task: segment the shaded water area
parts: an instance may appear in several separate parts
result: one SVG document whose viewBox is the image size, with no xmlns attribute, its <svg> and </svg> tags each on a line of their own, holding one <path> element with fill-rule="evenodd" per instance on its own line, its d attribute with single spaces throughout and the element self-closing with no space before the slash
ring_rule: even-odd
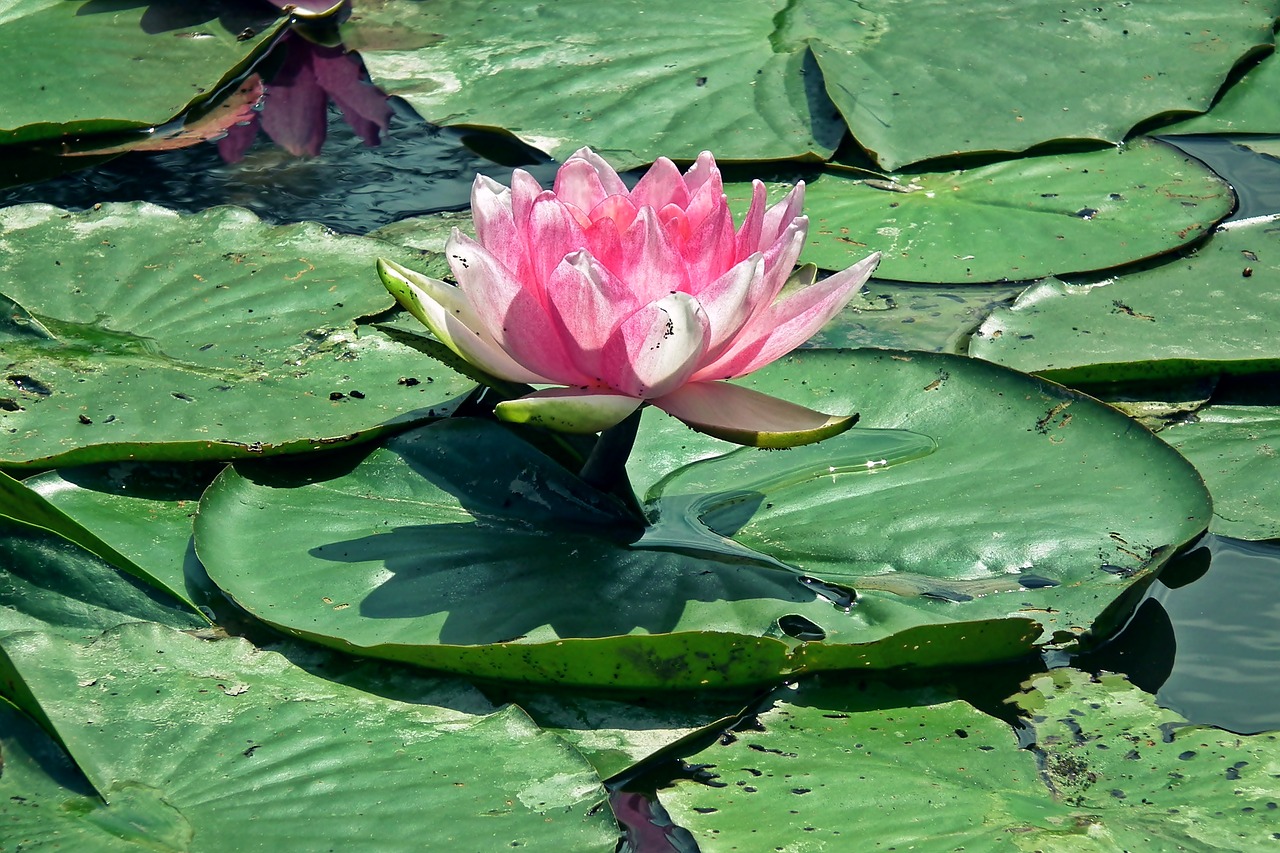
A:
<svg viewBox="0 0 1280 853">
<path fill-rule="evenodd" d="M 346 233 L 365 233 L 405 217 L 467 208 L 472 178 L 480 171 L 506 184 L 513 165 L 527 167 L 546 185 L 555 166 L 500 138 L 474 135 L 466 141 L 487 151 L 495 160 L 467 148 L 462 134 L 429 126 L 400 104 L 379 147 L 366 147 L 330 108 L 327 143 L 318 158 L 295 158 L 260 136 L 238 163 L 225 163 L 212 143 L 156 154 L 128 154 L 101 165 L 52 180 L 0 191 L 0 204 L 40 202 L 78 210 L 106 201 L 145 201 L 188 212 L 226 203 L 246 207 L 271 222 L 314 220 Z M 1280 544 L 1239 542 L 1209 535 L 1169 566 L 1147 594 L 1126 628 L 1106 645 L 1072 661 L 1081 668 L 1123 671 L 1166 706 L 1194 721 L 1244 733 L 1280 728 L 1280 683 L 1274 676 L 1280 637 Z M 872 282 L 870 297 L 921 308 L 921 318 L 869 314 L 854 340 L 822 340 L 823 345 L 901 346 L 898 330 L 904 322 L 933 327 L 937 334 L 936 349 L 958 350 L 985 310 L 1016 295 L 1018 285 L 941 287 Z M 1280 162 L 1220 140 L 1192 140 L 1183 143 L 1190 154 L 1205 160 L 1235 186 L 1241 200 L 1236 219 L 1280 212 Z M 733 528 L 723 517 L 718 527 Z"/>
</svg>

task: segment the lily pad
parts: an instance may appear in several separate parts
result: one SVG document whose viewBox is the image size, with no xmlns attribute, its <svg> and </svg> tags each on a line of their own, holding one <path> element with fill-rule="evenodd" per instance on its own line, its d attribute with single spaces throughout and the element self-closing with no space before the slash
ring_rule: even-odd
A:
<svg viewBox="0 0 1280 853">
<path fill-rule="evenodd" d="M 613 850 L 619 836 L 596 772 L 561 739 L 541 731 L 514 705 L 479 717 L 441 705 L 435 683 L 424 679 L 410 702 L 389 700 L 309 675 L 279 654 L 259 651 L 243 640 L 204 641 L 154 625 L 124 625 L 89 642 L 73 643 L 36 632 L 5 637 L 2 652 L 23 675 L 75 761 L 107 803 L 66 812 L 58 806 L 69 793 L 32 790 L 40 809 L 16 796 L 1 803 L 6 839 L 47 835 L 52 827 L 82 839 L 102 831 L 153 850 L 225 851 L 230 837 L 238 850 L 355 849 L 420 850 L 424 837 L 450 848 Z M 141 812 L 147 821 L 123 819 Z"/>
<path fill-rule="evenodd" d="M 0 145 L 79 135 L 148 128 L 165 123 L 210 97 L 244 71 L 287 25 L 289 18 L 267 4 L 226 0 L 196 4 L 168 3 L 114 3 L 101 0 L 73 3 L 62 0 L 18 0 L 6 4 L 0 19 L 0 62 L 7 70 L 5 99 L 0 107 Z"/>
<path fill-rule="evenodd" d="M 407 100 L 431 123 L 506 130 L 560 160 L 582 144 L 590 145 L 624 169 L 665 156 L 689 160 L 713 143 L 720 160 L 827 159 L 847 126 L 885 170 L 954 153 L 1021 152 L 1053 140 L 1121 141 L 1140 122 L 1170 113 L 1204 111 L 1237 61 L 1270 49 L 1277 3 L 1223 5 L 1215 0 L 1095 5 L 1069 9 L 1048 0 L 1021 3 L 1014 15 L 1002 0 L 956 4 L 939 0 L 865 0 L 856 4 L 827 0 L 744 4 L 715 0 L 694 6 L 675 0 L 647 3 L 641 15 L 631 7 L 574 0 L 554 4 L 522 3 L 494 16 L 477 0 L 428 3 L 392 0 L 357 8 L 342 31 L 350 46 L 362 52 L 375 83 Z"/>
<path fill-rule="evenodd" d="M 1198 410 L 1193 416 L 1162 429 L 1158 435 L 1191 461 L 1203 477 L 1213 497 L 1214 515 L 1209 527 L 1210 532 L 1239 539 L 1259 540 L 1280 538 L 1280 407 L 1213 404 Z"/>
<path fill-rule="evenodd" d="M 1165 253 L 1204 238 L 1233 209 L 1235 198 L 1229 185 L 1204 166 L 1171 146 L 1146 138 L 1106 151 L 1023 158 L 964 170 L 901 175 L 893 180 L 867 179 L 841 172 L 825 172 L 806 185 L 805 210 L 812 222 L 803 260 L 827 269 L 845 269 L 874 250 L 883 253 L 877 277 L 915 282 L 954 283 L 1030 280 L 1045 276 L 1111 268 Z M 745 210 L 752 194 L 748 183 L 726 188 L 737 209 Z M 779 197 L 788 187 L 777 185 L 772 192 Z"/>
<path fill-rule="evenodd" d="M 715 139 L 718 155 L 726 159 L 828 159 L 840 142 L 846 127 L 823 87 L 822 77 L 802 36 L 780 32 L 774 18 L 787 15 L 788 4 L 774 0 L 746 7 L 722 0 L 691 6 L 673 2 L 648 3 L 640 15 L 632 6 L 575 1 L 552 4 L 531 3 L 509 6 L 502 15 L 487 14 L 483 4 L 463 1 L 425 4 L 390 2 L 357 6 L 341 31 L 348 46 L 360 52 L 375 83 L 388 94 L 402 97 L 432 124 L 505 130 L 561 161 L 579 147 L 589 145 L 620 169 L 634 168 L 662 156 L 692 159 Z M 866 38 L 865 27 L 842 21 L 841 32 L 851 38 Z"/>
<path fill-rule="evenodd" d="M 1007 849 L 1061 853 L 1075 851 L 1263 849 L 1271 836 L 1272 816 L 1280 788 L 1269 769 L 1280 756 L 1280 742 L 1274 734 L 1243 738 L 1209 728 L 1181 728 L 1175 715 L 1158 710 L 1151 698 L 1114 675 L 1092 685 L 1083 673 L 1063 669 L 1035 680 L 1030 693 L 1017 701 L 1031 710 L 1036 754 L 1020 747 L 1008 726 L 939 690 L 894 690 L 873 684 L 845 685 L 802 683 L 797 689 L 778 691 L 774 704 L 752 724 L 692 757 L 710 783 L 682 782 L 659 795 L 675 821 L 692 832 L 704 852 L 784 848 L 798 853 L 861 846 L 938 853 L 967 849 L 989 849 L 997 837 Z"/>
<path fill-rule="evenodd" d="M 1194 254 L 1113 279 L 1078 285 L 1051 279 L 1031 287 L 1007 309 L 997 309 L 971 338 L 969 354 L 1071 384 L 1134 380 L 1165 380 L 1280 370 L 1280 359 L 1272 343 L 1280 332 L 1280 230 L 1273 221 L 1235 223 L 1225 226 Z"/>
<path fill-rule="evenodd" d="M 480 419 L 450 419 L 402 434 L 370 453 L 342 453 L 325 466 L 284 461 L 230 467 L 205 493 L 196 522 L 196 550 L 216 585 L 252 614 L 282 630 L 335 648 L 485 678 L 627 689 L 684 688 L 769 683 L 801 669 L 794 633 L 811 640 L 810 630 L 848 630 L 837 666 L 885 668 L 1013 658 L 1026 654 L 1036 630 L 1027 619 L 991 620 L 946 626 L 920 626 L 917 620 L 890 621 L 859 632 L 865 620 L 845 607 L 844 592 L 747 551 L 706 549 L 689 553 L 641 540 L 643 528 L 615 499 L 588 486 L 508 428 Z M 316 524 L 280 526 L 277 519 L 299 513 L 317 520 Z"/>
<path fill-rule="evenodd" d="M 632 688 L 764 683 L 792 673 L 837 668 L 918 667 L 1016 657 L 1039 632 L 1065 642 L 1092 628 L 1105 633 L 1172 551 L 1205 529 L 1209 500 L 1194 470 L 1176 453 L 1114 411 L 1064 389 L 962 357 L 806 350 L 753 375 L 745 384 L 831 412 L 860 411 L 871 426 L 804 449 L 741 452 L 652 412 L 646 414 L 630 470 L 644 497 L 648 526 L 520 438 L 520 432 L 478 419 L 446 420 L 393 439 L 375 451 L 338 457 L 330 465 L 236 464 L 206 491 L 196 523 L 196 549 L 216 584 L 257 617 L 305 638 L 347 650 L 485 677 Z M 285 517 L 317 519 L 315 525 L 281 525 Z"/>
<path fill-rule="evenodd" d="M 755 451 L 731 450 L 646 412 L 630 467 L 632 481 L 651 506 L 680 506 L 680 512 L 808 574 L 858 589 L 862 617 L 933 621 L 1029 615 L 1061 642 L 1091 629 L 1105 635 L 1123 608 L 1118 602 L 1142 587 L 1175 550 L 1202 532 L 1210 517 L 1209 495 L 1189 464 L 1119 413 L 1066 389 L 960 357 L 923 353 L 803 351 L 741 381 L 746 385 L 826 412 L 860 411 L 859 427 L 879 431 L 886 441 L 871 458 L 850 453 L 839 439 L 766 457 Z M 834 647 L 811 643 L 805 654 L 832 655 Z"/>
<path fill-rule="evenodd" d="M 111 550 L 136 567 L 135 571 L 180 600 L 196 602 L 207 613 L 227 609 L 225 599 L 213 589 L 197 560 L 192 545 L 192 522 L 200 494 L 222 468 L 219 464 L 138 463 L 122 462 L 56 470 L 29 477 L 22 483 L 77 525 L 90 531 Z"/>
<path fill-rule="evenodd" d="M 1163 134 L 1280 134 L 1280 108 L 1273 95 L 1280 83 L 1280 59 L 1273 53 L 1266 56 L 1225 91 L 1209 111 L 1162 128 L 1158 131 Z"/>
<path fill-rule="evenodd" d="M 114 459 L 223 459 L 309 449 L 368 438 L 449 412 L 449 402 L 472 386 L 449 370 L 431 370 L 416 353 L 369 329 L 356 330 L 355 320 L 393 305 L 373 273 L 374 258 L 389 251 L 407 258 L 418 253 L 363 238 L 338 236 L 313 223 L 270 227 L 245 210 L 223 207 L 188 216 L 145 204 L 111 204 L 79 215 L 38 204 L 0 210 L 0 290 L 10 300 L 0 333 L 0 464 L 38 468 Z M 286 418 L 262 418 L 263 411 L 286 412 Z"/>
</svg>

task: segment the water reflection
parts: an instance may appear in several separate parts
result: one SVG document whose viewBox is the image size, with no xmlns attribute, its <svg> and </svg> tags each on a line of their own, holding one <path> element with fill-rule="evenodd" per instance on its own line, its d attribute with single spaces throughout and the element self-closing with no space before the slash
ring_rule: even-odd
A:
<svg viewBox="0 0 1280 853">
<path fill-rule="evenodd" d="M 1137 686 L 1157 696 L 1158 703 L 1196 723 L 1212 725 L 1244 734 L 1280 729 L 1280 683 L 1275 676 L 1275 662 L 1280 656 L 1280 542 L 1247 542 L 1209 535 L 1194 549 L 1171 564 L 1152 587 L 1124 630 L 1095 652 L 1078 658 L 1075 665 L 1094 671 L 1103 669 L 1125 673 Z"/>
<path fill-rule="evenodd" d="M 261 129 L 275 143 L 292 155 L 313 157 L 319 155 L 327 135 L 329 103 L 335 104 L 348 124 L 366 146 L 379 145 L 381 131 L 386 131 L 392 112 L 385 94 L 371 83 L 358 56 L 339 47 L 314 43 L 296 32 L 288 32 L 272 50 L 273 58 L 281 63 L 265 84 L 262 102 L 251 119 L 231 126 L 217 144 L 219 152 L 226 161 L 233 163 L 242 159 Z"/>
</svg>

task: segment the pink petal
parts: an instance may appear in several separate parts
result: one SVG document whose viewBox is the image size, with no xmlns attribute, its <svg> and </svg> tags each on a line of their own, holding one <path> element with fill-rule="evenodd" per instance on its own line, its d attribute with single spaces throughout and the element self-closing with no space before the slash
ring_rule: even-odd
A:
<svg viewBox="0 0 1280 853">
<path fill-rule="evenodd" d="M 766 203 L 766 189 L 760 180 L 753 181 L 752 199 L 749 209 L 737 234 L 736 243 L 738 257 L 741 258 L 761 249 L 761 234 Z"/>
<path fill-rule="evenodd" d="M 626 231 L 634 221 L 639 209 L 627 195 L 615 194 L 605 198 L 595 207 L 591 209 L 589 216 L 593 223 L 607 219 L 613 221 L 620 233 Z"/>
<path fill-rule="evenodd" d="M 512 194 L 510 189 L 483 175 L 478 175 L 473 183 L 471 195 L 471 208 L 478 242 L 491 252 L 496 259 L 519 277 L 530 267 L 521 233 L 516 226 L 512 211 Z"/>
<path fill-rule="evenodd" d="M 669 204 L 675 204 L 682 208 L 687 206 L 689 199 L 688 190 L 683 177 L 673 162 L 665 157 L 660 157 L 649 169 L 631 192 L 631 198 L 637 207 L 650 206 L 657 210 Z"/>
<path fill-rule="evenodd" d="M 605 195 L 628 194 L 628 189 L 625 183 L 609 163 L 588 147 L 584 147 L 575 152 L 566 162 L 566 164 L 572 161 L 585 161 L 598 174 Z"/>
<path fill-rule="evenodd" d="M 567 352 L 584 374 L 600 383 L 605 382 L 601 365 L 602 351 L 622 319 L 633 313 L 637 307 L 630 288 L 610 272 L 586 251 L 568 255 L 556 269 L 548 282 L 547 291 L 551 317 L 556 324 Z"/>
<path fill-rule="evenodd" d="M 707 316 L 709 329 L 708 342 L 704 359 L 715 359 L 721 347 L 737 335 L 751 316 L 753 305 L 749 297 L 752 289 L 763 276 L 763 257 L 758 253 L 735 265 L 697 294 L 697 298 Z"/>
<path fill-rule="evenodd" d="M 387 260 L 378 259 L 378 272 L 389 292 L 442 342 L 465 360 L 491 376 L 515 382 L 544 384 L 551 381 L 526 369 L 513 360 L 482 327 L 465 295 L 456 287 L 427 277 Z"/>
<path fill-rule="evenodd" d="M 805 188 L 805 182 L 799 181 L 786 197 L 766 210 L 762 225 L 759 246 L 766 247 L 772 245 L 785 231 L 789 224 L 799 216 L 803 207 Z"/>
<path fill-rule="evenodd" d="M 540 390 L 516 399 L 498 403 L 494 410 L 499 419 L 511 422 L 532 424 L 570 433 L 596 433 L 618 424 L 639 407 L 643 401 L 637 398 L 606 392 L 564 388 Z"/>
<path fill-rule="evenodd" d="M 696 228 L 703 222 L 708 215 L 720 210 L 727 209 L 727 204 L 719 171 L 717 169 L 700 187 L 690 189 L 691 194 L 689 203 L 687 207 L 687 213 L 692 226 Z"/>
<path fill-rule="evenodd" d="M 524 170 L 517 169 L 513 171 L 511 185 L 511 203 L 513 219 L 518 230 L 525 228 L 535 200 L 543 193 L 542 187 L 534 177 Z"/>
<path fill-rule="evenodd" d="M 732 214 L 727 205 L 722 203 L 719 208 L 711 212 L 695 226 L 690 218 L 691 230 L 681 247 L 687 267 L 691 293 L 698 294 L 700 289 L 717 278 L 729 269 L 740 259 L 736 257 L 736 243 Z"/>
<path fill-rule="evenodd" d="M 683 176 L 688 191 L 691 195 L 695 194 L 710 182 L 717 188 L 716 193 L 723 193 L 720 172 L 710 151 L 705 150 L 700 152 L 696 159 Z"/>
<path fill-rule="evenodd" d="M 554 183 L 554 191 L 556 196 L 566 203 L 574 206 L 584 214 L 588 214 L 608 196 L 598 172 L 588 160 L 572 157 L 561 166 L 556 175 Z"/>
<path fill-rule="evenodd" d="M 559 384 L 584 385 L 589 382 L 568 357 L 552 322 L 538 297 L 482 246 L 455 229 L 446 246 L 446 254 L 460 289 L 474 309 L 479 326 L 520 365 Z"/>
<path fill-rule="evenodd" d="M 639 309 L 619 325 L 604 346 L 602 364 L 606 384 L 623 394 L 640 398 L 662 396 L 683 384 L 693 372 L 704 351 L 708 332 L 706 316 L 697 301 L 686 293 L 670 294 Z"/>
<path fill-rule="evenodd" d="M 691 382 L 662 397 L 650 400 L 653 404 L 701 432 L 739 444 L 767 448 L 787 448 L 815 442 L 841 433 L 853 426 L 858 416 L 831 416 L 740 386 L 719 382 Z"/>
<path fill-rule="evenodd" d="M 692 378 L 696 381 L 734 378 L 748 374 L 786 354 L 809 338 L 838 312 L 860 289 L 874 270 L 880 258 L 879 253 L 875 253 L 859 263 L 816 284 L 802 289 L 753 317 L 725 353 L 711 364 L 700 369 Z"/>
<path fill-rule="evenodd" d="M 690 223 L 684 209 L 674 204 L 667 204 L 658 211 L 658 220 L 662 225 L 667 235 L 668 240 L 673 247 L 682 247 L 690 235 Z"/>
<path fill-rule="evenodd" d="M 525 230 L 525 242 L 529 260 L 528 273 L 522 273 L 526 288 L 545 304 L 541 283 L 548 279 L 551 273 L 568 254 L 586 247 L 587 240 L 581 226 L 565 205 L 552 192 L 548 191 L 541 194 L 533 204 Z"/>
<path fill-rule="evenodd" d="M 672 246 L 658 222 L 653 207 L 643 207 L 629 229 L 623 233 L 616 264 L 610 263 L 610 269 L 631 286 L 639 303 L 651 303 L 669 293 L 688 290 L 687 268 L 679 251 Z"/>
</svg>

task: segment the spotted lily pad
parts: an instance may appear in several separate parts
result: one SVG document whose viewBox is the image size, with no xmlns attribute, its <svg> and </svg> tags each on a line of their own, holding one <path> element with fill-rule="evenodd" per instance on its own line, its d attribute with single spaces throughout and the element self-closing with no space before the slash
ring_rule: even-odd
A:
<svg viewBox="0 0 1280 853">
<path fill-rule="evenodd" d="M 996 310 L 971 339 L 969 354 L 1068 383 L 1134 380 L 1175 380 L 1223 374 L 1247 374 L 1280 370 L 1280 357 L 1272 343 L 1280 330 L 1280 230 L 1273 221 L 1232 223 L 1222 229 L 1193 254 L 1112 279 L 1077 284 L 1051 279 L 1029 288 L 1009 307 Z"/>
<path fill-rule="evenodd" d="M 308 449 L 368 438 L 448 412 L 450 401 L 472 385 L 373 330 L 356 328 L 355 319 L 390 308 L 393 303 L 372 272 L 375 258 L 389 251 L 410 260 L 419 253 L 364 238 L 341 237 L 313 223 L 271 227 L 243 209 L 223 207 L 188 216 L 145 204 L 114 204 L 77 215 L 44 205 L 24 205 L 0 210 L 0 292 L 9 302 L 0 323 L 0 464 L 39 467 L 116 459 L 222 459 Z M 284 412 L 283 417 L 264 418 L 266 411 Z"/>
<path fill-rule="evenodd" d="M 87 844 L 105 835 L 104 850 L 120 849 L 117 840 L 154 850 L 215 851 L 226 849 L 230 837 L 238 850 L 261 851 L 368 847 L 390 851 L 419 850 L 425 837 L 449 847 L 512 848 L 613 851 L 618 834 L 596 772 L 560 738 L 540 730 L 514 705 L 484 715 L 453 709 L 457 688 L 422 678 L 408 697 L 391 700 L 311 675 L 280 654 L 260 651 L 241 639 L 206 641 L 153 624 L 124 625 L 90 641 L 72 642 L 41 633 L 15 634 L 0 640 L 0 656 L 18 672 L 105 806 L 63 780 L 45 778 L 23 763 L 24 778 L 0 777 L 0 817 L 7 841 L 29 842 L 54 836 Z M 22 737 L 21 749 L 49 752 L 33 731 L 5 729 L 5 738 Z"/>
<path fill-rule="evenodd" d="M 909 174 L 887 180 L 836 171 L 821 173 L 806 185 L 805 210 L 812 222 L 803 260 L 834 271 L 854 264 L 872 250 L 883 252 L 876 276 L 910 282 L 967 283 L 1037 279 L 1045 276 L 1111 268 L 1158 255 L 1203 239 L 1235 205 L 1231 187 L 1207 168 L 1170 145 L 1141 138 L 1127 145 L 1103 151 L 1022 158 L 964 170 Z M 732 184 L 726 189 L 737 210 L 745 210 L 751 198 L 750 184 Z M 773 194 L 778 197 L 790 187 L 773 185 Z"/>
<path fill-rule="evenodd" d="M 293 634 L 346 650 L 491 678 L 634 688 L 767 683 L 781 676 L 824 669 L 919 667 L 1016 657 L 1038 636 L 1069 643 L 1090 628 L 1105 633 L 1173 551 L 1205 528 L 1209 501 L 1194 470 L 1171 449 L 1112 410 L 1061 388 L 970 359 L 918 353 L 805 351 L 752 376 L 747 385 L 831 412 L 859 411 L 868 426 L 813 446 L 778 452 L 741 449 L 696 433 L 655 411 L 646 413 L 631 468 L 648 517 L 645 526 L 620 503 L 576 478 L 569 455 L 553 459 L 527 441 L 540 435 L 478 419 L 450 419 L 392 438 L 376 450 L 338 455 L 329 462 L 236 464 L 205 493 L 196 522 L 196 550 L 216 584 L 252 614 Z M 307 525 L 280 525 L 279 518 L 312 518 Z"/>
</svg>

